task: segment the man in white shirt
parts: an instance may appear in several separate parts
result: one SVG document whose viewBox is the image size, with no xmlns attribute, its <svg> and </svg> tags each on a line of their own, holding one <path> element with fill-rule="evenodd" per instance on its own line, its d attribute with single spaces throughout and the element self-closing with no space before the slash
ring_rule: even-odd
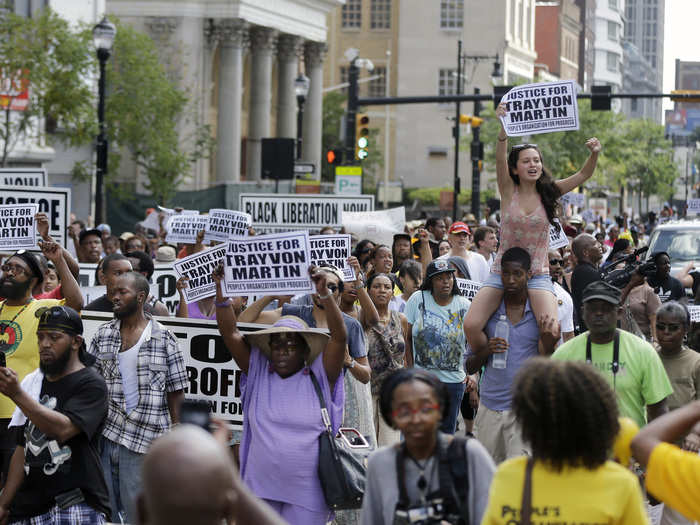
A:
<svg viewBox="0 0 700 525">
<path fill-rule="evenodd" d="M 573 302 L 569 293 L 557 282 L 563 273 L 563 258 L 558 250 L 549 250 L 548 254 L 549 260 L 549 271 L 557 301 L 558 313 L 558 317 L 561 324 L 561 336 L 559 341 L 557 347 L 570 339 L 574 337 L 573 306 Z"/>
<path fill-rule="evenodd" d="M 490 268 L 495 258 L 498 247 L 498 239 L 495 230 L 488 226 L 481 226 L 475 230 L 473 236 L 475 251 L 483 256 L 487 262 Z"/>
<path fill-rule="evenodd" d="M 459 221 L 452 224 L 449 229 L 448 237 L 451 247 L 450 251 L 438 258 L 445 259 L 455 256 L 463 258 L 466 262 L 468 267 L 470 280 L 481 283 L 485 282 L 490 271 L 489 265 L 486 260 L 480 253 L 469 251 L 469 246 L 471 238 L 471 232 L 468 225 Z"/>
</svg>

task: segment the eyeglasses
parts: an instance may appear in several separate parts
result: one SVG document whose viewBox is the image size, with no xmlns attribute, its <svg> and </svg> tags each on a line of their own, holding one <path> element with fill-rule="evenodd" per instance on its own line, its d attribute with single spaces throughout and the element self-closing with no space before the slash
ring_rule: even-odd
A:
<svg viewBox="0 0 700 525">
<path fill-rule="evenodd" d="M 440 408 L 440 404 L 425 404 L 418 408 L 402 407 L 392 412 L 392 416 L 394 420 L 399 421 L 405 421 L 410 419 L 413 415 L 418 414 L 421 416 L 428 416 Z"/>
<path fill-rule="evenodd" d="M 16 276 L 25 275 L 29 276 L 30 272 L 24 268 L 17 265 L 3 264 L 0 269 L 3 273 L 10 273 Z"/>
<path fill-rule="evenodd" d="M 519 144 L 512 146 L 512 151 L 516 151 L 524 149 L 534 148 L 538 148 L 537 144 L 532 144 L 527 143 L 523 144 Z"/>
<path fill-rule="evenodd" d="M 681 324 L 673 323 L 666 324 L 666 323 L 657 322 L 655 326 L 656 326 L 657 331 L 662 331 L 674 332 L 678 331 L 681 327 Z"/>
<path fill-rule="evenodd" d="M 562 259 L 550 259 L 549 261 L 550 265 L 562 265 L 564 264 L 564 260 Z"/>
</svg>

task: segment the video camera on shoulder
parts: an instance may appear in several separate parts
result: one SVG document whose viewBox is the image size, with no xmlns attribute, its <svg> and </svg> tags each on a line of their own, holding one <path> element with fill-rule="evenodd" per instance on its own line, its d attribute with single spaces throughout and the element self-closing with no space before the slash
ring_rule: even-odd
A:
<svg viewBox="0 0 700 525">
<path fill-rule="evenodd" d="M 611 263 L 602 273 L 602 280 L 620 289 L 625 287 L 630 281 L 633 274 L 637 271 L 645 278 L 649 278 L 656 274 L 657 270 L 657 266 L 654 260 L 646 262 L 636 259 L 648 250 L 648 245 L 635 251 Z M 616 269 L 620 264 L 625 264 L 624 268 Z"/>
</svg>

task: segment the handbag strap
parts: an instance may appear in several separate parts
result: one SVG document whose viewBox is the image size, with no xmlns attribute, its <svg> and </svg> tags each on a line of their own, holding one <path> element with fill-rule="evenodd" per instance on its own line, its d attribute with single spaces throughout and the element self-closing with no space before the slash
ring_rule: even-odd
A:
<svg viewBox="0 0 700 525">
<path fill-rule="evenodd" d="M 525 469 L 521 508 L 521 525 L 531 525 L 532 501 L 532 472 L 534 465 L 534 458 L 528 457 L 527 463 Z"/>
<path fill-rule="evenodd" d="M 328 431 L 329 435 L 333 436 L 332 426 L 329 414 L 326 405 L 324 397 L 317 379 L 313 371 L 309 367 L 309 374 L 316 393 L 319 399 L 321 410 L 322 419 L 327 431 Z"/>
</svg>

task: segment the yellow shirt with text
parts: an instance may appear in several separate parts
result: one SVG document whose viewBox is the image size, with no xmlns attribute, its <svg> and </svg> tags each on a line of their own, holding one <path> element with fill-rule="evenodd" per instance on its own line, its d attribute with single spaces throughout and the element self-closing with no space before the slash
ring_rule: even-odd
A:
<svg viewBox="0 0 700 525">
<path fill-rule="evenodd" d="M 596 469 L 590 470 L 583 468 L 565 468 L 559 473 L 537 462 L 532 471 L 532 504 L 531 523 L 538 525 L 594 525 L 611 524 L 644 525 L 649 523 L 637 478 L 630 472 L 611 460 Z M 504 525 L 519 524 L 526 462 L 527 457 L 518 457 L 504 462 L 499 466 L 491 484 L 488 504 L 481 525 Z"/>
</svg>

